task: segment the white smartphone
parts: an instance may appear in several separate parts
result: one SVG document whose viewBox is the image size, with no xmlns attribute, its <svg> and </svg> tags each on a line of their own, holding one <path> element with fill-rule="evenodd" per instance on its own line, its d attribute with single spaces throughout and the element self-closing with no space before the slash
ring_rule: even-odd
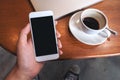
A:
<svg viewBox="0 0 120 80">
<path fill-rule="evenodd" d="M 32 39 L 34 47 L 34 50 L 36 57 L 35 57 L 37 62 L 45 61 L 50 60 L 51 60 L 59 58 L 58 48 L 57 44 L 56 31 L 54 22 L 53 13 L 52 11 L 41 11 L 39 12 L 32 12 L 29 14 L 29 18 L 31 26 Z"/>
</svg>

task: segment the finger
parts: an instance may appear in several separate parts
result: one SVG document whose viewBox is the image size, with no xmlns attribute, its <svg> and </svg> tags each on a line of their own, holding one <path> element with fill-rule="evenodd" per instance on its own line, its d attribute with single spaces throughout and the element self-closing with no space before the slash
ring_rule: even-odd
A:
<svg viewBox="0 0 120 80">
<path fill-rule="evenodd" d="M 63 53 L 63 51 L 61 50 L 59 50 L 59 54 L 62 55 Z"/>
<path fill-rule="evenodd" d="M 34 45 L 32 43 L 32 39 L 31 37 L 28 41 L 29 46 L 30 45 Z"/>
<path fill-rule="evenodd" d="M 60 38 L 61 36 L 61 35 L 57 30 L 56 32 L 57 38 Z"/>
<path fill-rule="evenodd" d="M 62 44 L 60 40 L 58 38 L 58 48 L 62 48 Z"/>
<path fill-rule="evenodd" d="M 30 31 L 30 24 L 28 23 L 25 28 L 22 29 L 21 33 L 25 35 L 29 35 L 28 34 Z"/>
<path fill-rule="evenodd" d="M 55 21 L 55 25 L 57 25 L 57 23 L 59 22 Z"/>
<path fill-rule="evenodd" d="M 26 24 L 28 25 L 24 28 L 22 30 L 20 34 L 20 41 L 27 41 L 27 36 L 30 31 L 30 24 Z"/>
</svg>

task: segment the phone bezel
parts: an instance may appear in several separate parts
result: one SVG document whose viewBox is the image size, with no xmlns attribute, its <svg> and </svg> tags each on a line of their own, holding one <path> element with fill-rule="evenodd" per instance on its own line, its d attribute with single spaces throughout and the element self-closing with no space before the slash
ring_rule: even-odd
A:
<svg viewBox="0 0 120 80">
<path fill-rule="evenodd" d="M 39 12 L 32 12 L 29 14 L 29 22 L 30 20 L 31 30 L 32 39 L 34 50 L 35 58 L 37 62 L 40 62 L 50 60 L 58 59 L 59 58 L 58 47 L 59 46 L 55 47 L 57 48 L 57 53 L 55 53 L 48 55 L 36 56 L 36 55 L 35 51 L 36 53 L 35 48 L 35 44 L 34 43 L 35 43 L 33 35 L 32 25 L 31 24 L 31 20 L 30 19 L 33 18 L 44 17 L 48 16 L 52 16 L 53 18 L 53 12 L 51 11 L 41 11 Z M 53 19 L 54 29 L 54 30 L 56 34 L 55 24 L 54 17 Z M 56 35 L 55 33 L 56 43 L 57 44 L 57 40 Z"/>
</svg>

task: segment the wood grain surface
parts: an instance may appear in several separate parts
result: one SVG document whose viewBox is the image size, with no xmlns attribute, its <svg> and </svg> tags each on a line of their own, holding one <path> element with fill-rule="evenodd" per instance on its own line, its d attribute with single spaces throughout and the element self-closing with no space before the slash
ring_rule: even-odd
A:
<svg viewBox="0 0 120 80">
<path fill-rule="evenodd" d="M 58 20 L 57 30 L 62 34 L 61 39 L 63 46 L 62 51 L 63 49 L 64 54 L 59 58 L 64 59 L 72 59 L 89 58 L 100 57 L 111 56 L 120 55 L 120 27 L 119 29 L 120 23 L 120 1 L 118 0 L 105 0 L 102 2 L 97 4 L 90 7 L 88 8 L 94 8 L 98 9 L 102 11 L 107 15 L 109 23 L 109 27 L 117 31 L 118 33 L 118 35 L 116 36 L 110 35 L 112 36 L 103 43 L 103 44 L 95 46 L 89 46 L 80 42 L 76 39 L 74 37 L 69 30 L 68 26 L 69 20 L 72 14 L 69 15 L 62 18 Z M 0 7 L 0 44 L 1 45 L 5 48 L 10 51 L 14 54 L 16 53 L 16 46 L 19 35 L 20 32 L 23 27 L 29 22 L 28 20 L 28 16 L 29 12 L 34 11 L 34 10 L 29 0 L 1 0 Z"/>
</svg>

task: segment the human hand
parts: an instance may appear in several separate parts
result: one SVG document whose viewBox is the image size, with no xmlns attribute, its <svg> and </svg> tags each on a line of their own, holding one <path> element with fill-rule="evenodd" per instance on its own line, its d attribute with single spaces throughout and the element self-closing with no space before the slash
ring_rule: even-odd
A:
<svg viewBox="0 0 120 80">
<path fill-rule="evenodd" d="M 28 33 L 29 35 L 30 29 L 30 24 L 26 24 L 28 25 L 21 31 L 20 36 L 18 41 L 17 50 L 17 63 L 15 67 L 14 68 L 13 72 L 15 72 L 18 77 L 19 75 L 19 79 L 22 78 L 21 80 L 30 80 L 36 76 L 40 71 L 42 68 L 44 64 L 44 62 L 38 63 L 37 61 L 36 63 L 35 57 L 34 50 L 31 38 L 29 40 L 27 37 Z M 60 40 L 58 39 L 58 47 L 61 48 L 62 48 L 62 46 Z M 57 38 L 60 38 L 60 36 L 61 36 L 59 32 L 57 30 Z M 63 53 L 60 49 L 59 52 L 61 54 Z M 7 79 L 7 80 L 11 80 L 9 79 L 11 78 Z M 13 78 L 12 80 L 14 80 Z"/>
</svg>

